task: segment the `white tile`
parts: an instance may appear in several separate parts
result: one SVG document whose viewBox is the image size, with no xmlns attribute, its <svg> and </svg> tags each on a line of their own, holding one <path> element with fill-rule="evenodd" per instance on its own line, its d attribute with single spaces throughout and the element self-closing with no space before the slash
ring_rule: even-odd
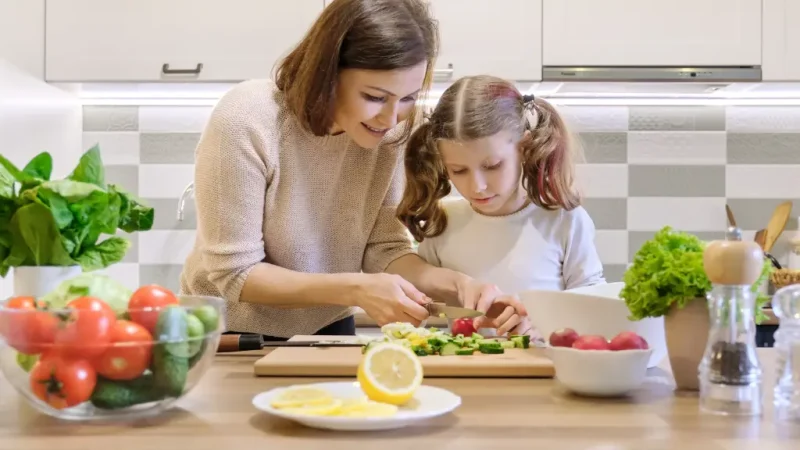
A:
<svg viewBox="0 0 800 450">
<path fill-rule="evenodd" d="M 726 132 L 628 132 L 628 163 L 644 165 L 658 165 L 662 164 L 677 165 L 697 165 L 726 164 Z"/>
<path fill-rule="evenodd" d="M 202 132 L 213 109 L 211 106 L 142 106 L 139 111 L 139 130 L 142 132 Z"/>
<path fill-rule="evenodd" d="M 196 230 L 152 230 L 140 234 L 139 241 L 139 263 L 146 264 L 184 264 L 187 257 L 193 247 L 196 234 Z"/>
<path fill-rule="evenodd" d="M 726 108 L 726 125 L 727 131 L 736 132 L 800 132 L 800 108 L 793 106 L 731 106 Z"/>
<path fill-rule="evenodd" d="M 132 165 L 139 164 L 140 160 L 140 144 L 138 132 L 83 132 L 83 148 L 87 150 L 95 145 L 99 145 L 100 150 L 104 165 Z"/>
<path fill-rule="evenodd" d="M 595 238 L 595 243 L 598 253 L 603 264 L 626 264 L 628 261 L 628 234 L 627 230 L 597 230 Z"/>
<path fill-rule="evenodd" d="M 576 183 L 582 194 L 588 198 L 623 198 L 628 196 L 628 168 L 627 164 L 578 164 L 576 170 Z"/>
<path fill-rule="evenodd" d="M 628 108 L 624 106 L 558 106 L 558 110 L 562 115 L 571 132 L 604 131 L 602 132 L 623 131 L 628 131 Z"/>
<path fill-rule="evenodd" d="M 139 268 L 137 263 L 118 263 L 112 265 L 105 269 L 99 270 L 95 273 L 101 273 L 106 275 L 119 282 L 131 290 L 135 290 L 140 286 L 139 279 Z"/>
<path fill-rule="evenodd" d="M 723 232 L 726 226 L 725 203 L 725 198 L 699 197 L 695 198 L 649 197 L 630 197 L 628 201 L 628 213 L 627 222 L 629 231 L 658 231 L 663 227 L 669 225 L 677 229 L 695 232 L 706 231 Z"/>
<path fill-rule="evenodd" d="M 179 198 L 188 184 L 194 181 L 194 165 L 186 164 L 143 164 L 139 166 L 139 196 L 145 198 Z"/>
<path fill-rule="evenodd" d="M 796 198 L 800 192 L 800 165 L 727 165 L 726 170 L 726 196 L 734 198 Z"/>
</svg>

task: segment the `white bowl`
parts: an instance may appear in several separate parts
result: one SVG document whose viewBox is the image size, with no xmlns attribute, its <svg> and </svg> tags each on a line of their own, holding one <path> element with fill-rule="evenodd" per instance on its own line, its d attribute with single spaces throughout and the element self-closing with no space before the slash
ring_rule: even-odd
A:
<svg viewBox="0 0 800 450">
<path fill-rule="evenodd" d="M 607 350 L 581 350 L 568 347 L 547 347 L 547 353 L 555 365 L 555 377 L 564 387 L 579 395 L 602 397 L 622 396 L 638 388 L 645 379 L 648 365 L 653 349 L 613 351 Z"/>
<path fill-rule="evenodd" d="M 518 294 L 528 312 L 531 322 L 546 341 L 553 331 L 563 328 L 572 328 L 581 335 L 588 334 L 601 335 L 609 339 L 624 331 L 633 331 L 645 339 L 652 351 L 647 367 L 656 367 L 667 355 L 663 318 L 648 318 L 638 321 L 628 320 L 630 313 L 625 304 L 618 296 L 624 284 L 620 282 L 599 285 L 567 291 L 555 291 L 535 290 L 523 291 Z"/>
</svg>

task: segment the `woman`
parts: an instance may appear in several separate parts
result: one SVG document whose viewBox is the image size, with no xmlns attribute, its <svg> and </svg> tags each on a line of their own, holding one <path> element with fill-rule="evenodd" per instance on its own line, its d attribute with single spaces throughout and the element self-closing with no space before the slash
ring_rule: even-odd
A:
<svg viewBox="0 0 800 450">
<path fill-rule="evenodd" d="M 195 191 L 198 219 L 197 239 L 181 276 L 181 291 L 187 294 L 221 296 L 227 301 L 228 330 L 262 334 L 268 339 L 285 339 L 298 334 L 355 334 L 352 307 L 359 306 L 380 325 L 400 320 L 417 324 L 429 316 L 423 305 L 433 298 L 482 310 L 498 324 L 519 321 L 525 310 L 514 299 L 500 296 L 496 287 L 478 282 L 457 272 L 428 265 L 414 253 L 405 227 L 394 216 L 404 188 L 403 147 L 417 116 L 416 101 L 429 86 L 438 44 L 437 28 L 422 0 L 337 0 L 327 7 L 299 44 L 279 65 L 276 81 L 256 80 L 240 83 L 222 98 L 211 116 L 196 151 Z"/>
</svg>

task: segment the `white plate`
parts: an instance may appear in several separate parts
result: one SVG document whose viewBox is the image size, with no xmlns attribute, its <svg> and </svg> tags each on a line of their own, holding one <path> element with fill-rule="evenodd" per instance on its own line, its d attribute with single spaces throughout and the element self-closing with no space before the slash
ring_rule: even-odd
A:
<svg viewBox="0 0 800 450">
<path fill-rule="evenodd" d="M 420 421 L 426 420 L 452 412 L 461 405 L 461 398 L 449 391 L 439 388 L 423 385 L 417 390 L 413 399 L 405 406 L 400 407 L 397 413 L 393 417 L 365 418 L 326 416 L 311 416 L 295 414 L 291 414 L 271 406 L 273 399 L 282 392 L 289 388 L 298 387 L 294 385 L 270 390 L 256 395 L 253 400 L 253 404 L 256 408 L 269 414 L 297 422 L 310 427 L 334 430 L 363 431 L 374 430 L 385 430 L 401 428 Z M 357 382 L 330 382 L 304 385 L 317 387 L 327 390 L 335 397 L 344 399 L 349 398 L 357 398 L 365 396 Z"/>
</svg>

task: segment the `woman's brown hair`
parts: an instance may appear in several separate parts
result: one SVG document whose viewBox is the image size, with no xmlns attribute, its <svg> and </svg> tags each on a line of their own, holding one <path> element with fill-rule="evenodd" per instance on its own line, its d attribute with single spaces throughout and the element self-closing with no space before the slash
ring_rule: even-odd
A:
<svg viewBox="0 0 800 450">
<path fill-rule="evenodd" d="M 405 156 L 406 188 L 396 214 L 419 243 L 425 238 L 439 236 L 447 227 L 447 217 L 439 202 L 451 192 L 449 179 L 438 149 L 438 140 L 469 141 L 492 136 L 501 131 L 507 131 L 515 134 L 519 142 L 522 166 L 522 184 L 531 202 L 542 208 L 550 210 L 560 208 L 571 210 L 580 205 L 580 197 L 574 187 L 574 158 L 579 154 L 563 119 L 550 103 L 540 98 L 522 95 L 512 83 L 496 77 L 484 75 L 460 78 L 444 92 L 429 119 L 417 128 L 409 140 Z"/>
<path fill-rule="evenodd" d="M 338 75 L 341 69 L 361 69 L 383 71 L 411 68 L 426 61 L 427 65 L 425 80 L 419 99 L 424 97 L 431 83 L 433 67 L 438 50 L 438 25 L 431 15 L 426 0 L 334 0 L 322 13 L 295 49 L 281 61 L 276 74 L 277 88 L 285 93 L 288 106 L 307 130 L 318 136 L 327 134 L 332 125 Z M 405 130 L 399 137 L 399 141 L 404 141 L 409 137 L 418 118 L 419 108 L 415 108 L 407 121 Z"/>
</svg>

